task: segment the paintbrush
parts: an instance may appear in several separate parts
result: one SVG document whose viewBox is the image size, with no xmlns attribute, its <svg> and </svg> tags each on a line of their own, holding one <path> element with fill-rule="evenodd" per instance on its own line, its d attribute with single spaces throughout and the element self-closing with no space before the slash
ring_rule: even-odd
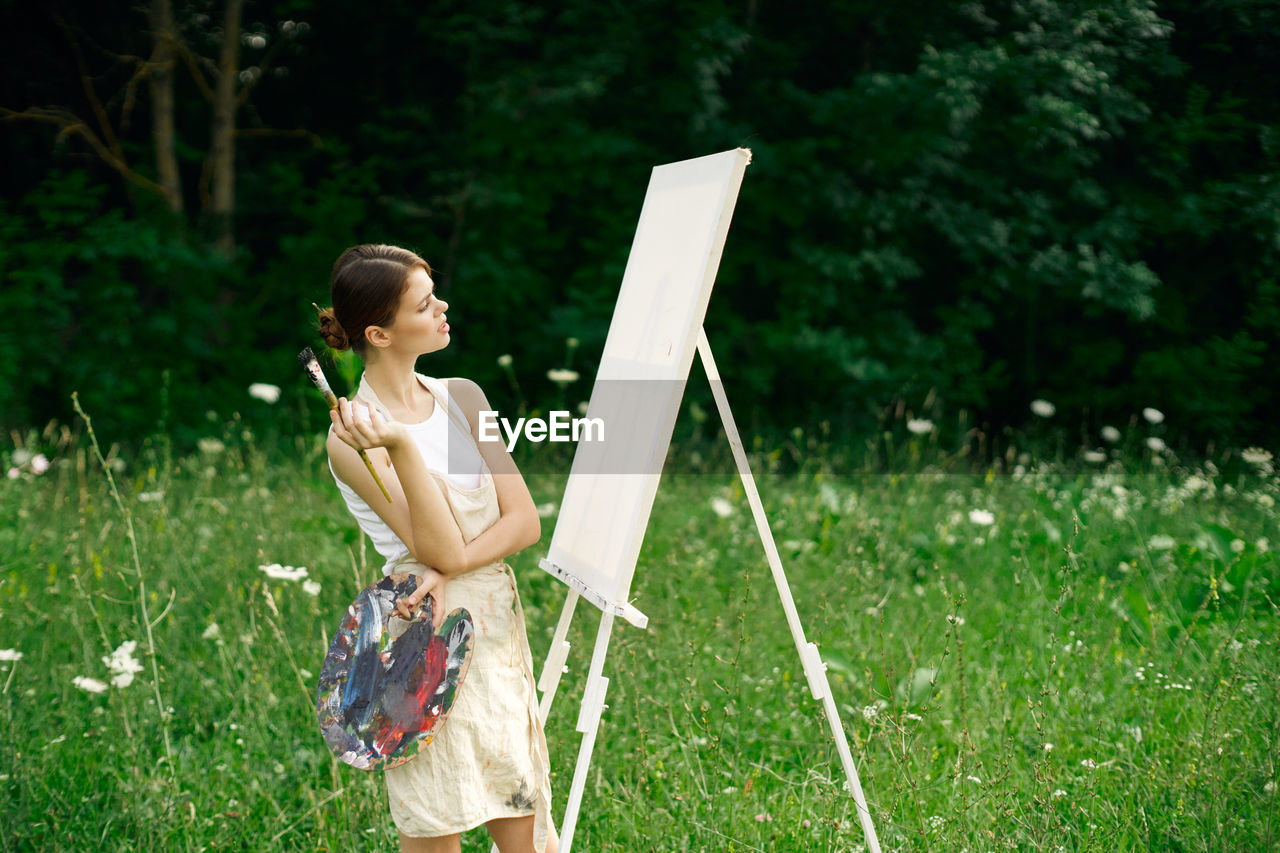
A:
<svg viewBox="0 0 1280 853">
<path fill-rule="evenodd" d="M 339 405 L 338 399 L 331 389 L 311 348 L 307 346 L 298 356 L 298 360 L 324 398 L 331 409 L 337 409 Z M 392 502 L 392 498 L 373 466 L 365 450 L 359 448 L 358 453 L 374 479 L 382 493 L 388 502 Z"/>
</svg>

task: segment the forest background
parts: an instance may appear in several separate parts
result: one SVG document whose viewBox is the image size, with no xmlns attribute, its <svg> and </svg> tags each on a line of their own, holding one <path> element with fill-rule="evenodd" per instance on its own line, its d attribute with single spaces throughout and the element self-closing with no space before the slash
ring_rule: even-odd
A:
<svg viewBox="0 0 1280 853">
<path fill-rule="evenodd" d="M 498 408 L 585 398 L 611 315 L 651 166 L 744 145 L 753 151 L 706 324 L 738 414 L 753 433 L 821 423 L 834 438 L 876 435 L 904 413 L 932 420 L 948 447 L 1026 427 L 1035 398 L 1054 403 L 1056 428 L 1070 446 L 1092 447 L 1103 424 L 1136 423 L 1147 406 L 1168 416 L 1168 441 L 1190 451 L 1275 442 L 1280 411 L 1273 366 L 1280 340 L 1280 101 L 1274 81 L 1280 50 L 1280 4 L 1252 0 L 772 3 L 768 2 L 385 2 L 373 4 L 184 0 L 0 3 L 0 146 L 5 162 L 0 210 L 0 429 L 23 430 L 74 420 L 68 396 L 75 390 L 105 438 L 128 445 L 158 432 L 189 448 L 212 421 L 237 416 L 256 428 L 277 429 L 282 411 L 247 397 L 250 382 L 281 386 L 285 405 L 319 423 L 321 406 L 293 358 L 305 344 L 320 349 L 311 302 L 328 303 L 328 272 L 339 251 L 356 242 L 396 242 L 431 261 L 457 333 L 428 371 L 477 378 Z M 545 374 L 553 367 L 581 371 L 568 397 Z M 497 363 L 513 354 L 509 378 Z"/>
</svg>

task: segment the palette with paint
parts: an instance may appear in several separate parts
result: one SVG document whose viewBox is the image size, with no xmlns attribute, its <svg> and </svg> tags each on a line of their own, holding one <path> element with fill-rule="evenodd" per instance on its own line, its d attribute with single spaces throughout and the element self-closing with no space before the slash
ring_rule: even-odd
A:
<svg viewBox="0 0 1280 853">
<path fill-rule="evenodd" d="M 438 632 L 432 629 L 432 598 L 424 598 L 404 632 L 393 639 L 389 631 L 396 601 L 417 589 L 418 578 L 409 572 L 388 575 L 363 590 L 347 610 L 326 655 L 317 692 L 318 721 L 327 746 L 343 761 L 361 770 L 388 769 L 410 760 L 431 742 L 447 718 L 469 666 L 475 630 L 469 612 L 459 607 L 446 616 Z"/>
</svg>

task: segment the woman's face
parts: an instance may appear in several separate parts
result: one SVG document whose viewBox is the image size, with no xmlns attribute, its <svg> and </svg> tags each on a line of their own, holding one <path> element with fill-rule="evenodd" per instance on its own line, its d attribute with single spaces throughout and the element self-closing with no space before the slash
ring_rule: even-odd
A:
<svg viewBox="0 0 1280 853">
<path fill-rule="evenodd" d="M 411 350 L 419 355 L 443 349 L 450 343 L 449 328 L 445 314 L 449 304 L 435 296 L 435 283 L 423 268 L 415 267 L 410 274 L 393 323 L 387 330 L 391 335 L 393 346 Z"/>
</svg>

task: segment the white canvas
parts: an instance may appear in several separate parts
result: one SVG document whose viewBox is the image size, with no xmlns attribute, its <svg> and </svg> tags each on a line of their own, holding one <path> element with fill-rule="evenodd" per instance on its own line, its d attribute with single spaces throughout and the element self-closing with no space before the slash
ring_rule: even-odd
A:
<svg viewBox="0 0 1280 853">
<path fill-rule="evenodd" d="M 653 168 L 586 416 L 604 420 L 605 444 L 579 443 L 544 567 L 579 590 L 598 606 L 627 602 L 637 559 L 720 259 L 750 151 L 739 149 Z"/>
</svg>

